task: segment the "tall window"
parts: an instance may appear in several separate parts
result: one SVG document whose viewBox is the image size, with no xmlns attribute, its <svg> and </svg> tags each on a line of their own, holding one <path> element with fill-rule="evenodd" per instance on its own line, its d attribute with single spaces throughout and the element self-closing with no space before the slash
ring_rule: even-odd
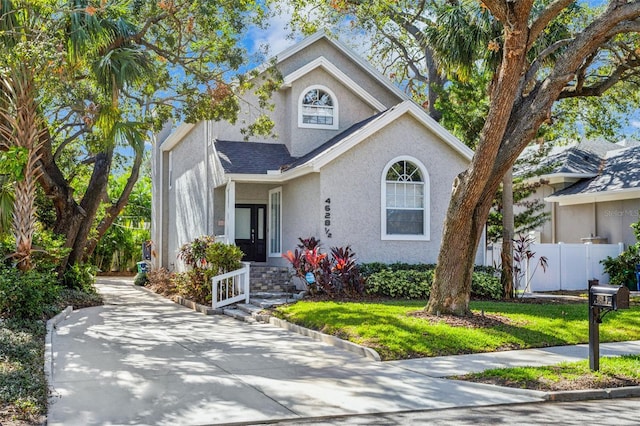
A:
<svg viewBox="0 0 640 426">
<path fill-rule="evenodd" d="M 383 208 L 382 227 L 382 239 L 392 239 L 429 240 L 429 215 L 428 208 L 429 186 L 428 175 L 423 165 L 415 159 L 401 157 L 390 162 L 384 170 L 382 186 L 382 204 Z"/>
<path fill-rule="evenodd" d="M 303 92 L 300 99 L 299 112 L 299 127 L 338 129 L 338 107 L 335 96 L 328 88 L 321 86 L 312 86 Z"/>
<path fill-rule="evenodd" d="M 269 216 L 268 220 L 269 224 L 269 256 L 281 256 L 282 224 L 282 188 L 280 187 L 269 191 Z"/>
</svg>

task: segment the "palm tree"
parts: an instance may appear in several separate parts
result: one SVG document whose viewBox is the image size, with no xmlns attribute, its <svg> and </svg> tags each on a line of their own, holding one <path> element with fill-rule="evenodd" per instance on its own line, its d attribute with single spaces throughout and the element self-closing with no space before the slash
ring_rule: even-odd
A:
<svg viewBox="0 0 640 426">
<path fill-rule="evenodd" d="M 26 158 L 22 168 L 22 177 L 16 181 L 14 192 L 13 217 L 12 231 L 16 241 L 15 257 L 19 269 L 23 271 L 31 269 L 31 257 L 32 243 L 36 220 L 35 201 L 37 181 L 41 173 L 39 163 L 41 156 L 40 151 L 42 146 L 40 117 L 38 113 L 32 74 L 30 68 L 23 62 L 11 67 L 0 75 L 0 85 L 3 98 L 0 105 L 0 148 L 8 149 L 12 147 L 21 148 L 26 154 Z"/>
</svg>

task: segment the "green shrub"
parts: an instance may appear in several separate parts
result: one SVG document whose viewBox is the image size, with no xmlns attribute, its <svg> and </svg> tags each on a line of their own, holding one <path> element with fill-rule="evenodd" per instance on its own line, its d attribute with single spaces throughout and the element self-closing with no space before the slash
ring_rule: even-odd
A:
<svg viewBox="0 0 640 426">
<path fill-rule="evenodd" d="M 46 273 L 35 271 L 23 273 L 14 268 L 1 268 L 0 273 L 0 316 L 8 318 L 23 319 L 38 319 L 51 314 L 56 309 L 55 305 L 58 298 L 60 289 L 53 273 Z"/>
<path fill-rule="evenodd" d="M 433 276 L 433 271 L 421 271 L 405 270 L 393 271 L 389 269 L 374 273 L 368 278 L 367 282 L 366 293 L 395 298 L 425 299 L 429 297 Z"/>
<path fill-rule="evenodd" d="M 205 272 L 201 269 L 193 269 L 186 272 L 175 274 L 173 279 L 178 294 L 192 301 L 205 305 L 210 304 L 212 299 L 211 288 L 211 284 L 206 278 Z"/>
<path fill-rule="evenodd" d="M 244 255 L 240 248 L 234 245 L 222 243 L 223 242 L 214 242 L 207 247 L 205 251 L 205 258 L 211 272 L 212 277 L 213 276 L 233 271 L 242 268 L 241 260 Z"/>
<path fill-rule="evenodd" d="M 486 299 L 486 298 L 498 300 L 502 298 L 502 284 L 499 276 L 496 276 L 494 272 L 486 273 L 488 272 L 474 272 L 472 276 L 472 282 L 471 297 Z"/>
<path fill-rule="evenodd" d="M 623 285 L 636 290 L 637 282 L 635 274 L 636 270 L 636 265 L 640 264 L 640 221 L 631 225 L 637 241 L 635 245 L 630 246 L 616 258 L 608 257 L 600 262 L 604 265 L 604 270 L 609 276 L 611 285 Z"/>
<path fill-rule="evenodd" d="M 405 270 L 401 269 L 395 271 L 389 268 L 373 274 L 368 277 L 366 290 L 368 294 L 396 298 L 419 299 L 425 299 L 429 297 L 434 273 L 433 269 L 421 271 L 422 270 Z M 475 298 L 483 298 L 500 299 L 502 295 L 502 290 L 500 278 L 491 273 L 481 272 L 474 272 L 472 276 L 472 283 L 471 296 Z"/>
<path fill-rule="evenodd" d="M 640 263 L 640 248 L 638 242 L 637 244 L 630 246 L 617 257 L 615 258 L 609 256 L 600 262 L 604 265 L 604 270 L 609 276 L 611 285 L 623 285 L 632 288 L 636 288 L 636 278 L 635 274 L 636 270 L 636 265 Z"/>
<path fill-rule="evenodd" d="M 63 276 L 63 283 L 67 288 L 85 290 L 89 291 L 92 289 L 95 282 L 96 271 L 96 267 L 90 264 L 72 264 L 65 272 Z"/>
</svg>

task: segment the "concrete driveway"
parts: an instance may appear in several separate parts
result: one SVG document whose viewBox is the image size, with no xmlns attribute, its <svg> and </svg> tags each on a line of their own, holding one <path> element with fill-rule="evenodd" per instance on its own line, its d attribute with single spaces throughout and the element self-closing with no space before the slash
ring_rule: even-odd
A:
<svg viewBox="0 0 640 426">
<path fill-rule="evenodd" d="M 349 414 L 383 413 L 442 408 L 540 401 L 543 394 L 532 391 L 523 391 L 435 378 L 388 363 L 376 362 L 294 333 L 266 324 L 252 325 L 222 316 L 204 316 L 131 284 L 131 280 L 101 278 L 97 286 L 105 298 L 105 306 L 75 311 L 54 330 L 52 337 L 53 364 L 51 381 L 52 393 L 48 416 L 48 425 L 138 424 L 167 425 L 189 425 L 263 421 Z"/>
</svg>

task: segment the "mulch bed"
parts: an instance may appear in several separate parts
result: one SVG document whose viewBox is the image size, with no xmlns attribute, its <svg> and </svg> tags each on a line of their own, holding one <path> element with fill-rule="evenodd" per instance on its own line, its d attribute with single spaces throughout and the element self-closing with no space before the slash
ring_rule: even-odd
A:
<svg viewBox="0 0 640 426">
<path fill-rule="evenodd" d="M 491 384 L 499 386 L 544 391 L 563 391 L 593 389 L 601 389 L 640 385 L 640 381 L 621 377 L 596 377 L 590 374 L 570 379 L 561 380 L 554 382 L 541 378 L 538 380 L 533 380 L 524 382 L 520 381 L 516 382 L 497 378 L 476 378 L 454 377 L 457 379 L 479 383 Z"/>
<path fill-rule="evenodd" d="M 428 320 L 431 324 L 435 324 L 443 322 L 451 326 L 457 327 L 474 328 L 485 328 L 494 327 L 502 325 L 509 325 L 515 323 L 511 319 L 497 314 L 482 313 L 480 314 L 474 314 L 467 316 L 441 315 L 435 315 L 429 314 L 425 311 L 415 311 L 407 314 L 407 315 Z"/>
</svg>

